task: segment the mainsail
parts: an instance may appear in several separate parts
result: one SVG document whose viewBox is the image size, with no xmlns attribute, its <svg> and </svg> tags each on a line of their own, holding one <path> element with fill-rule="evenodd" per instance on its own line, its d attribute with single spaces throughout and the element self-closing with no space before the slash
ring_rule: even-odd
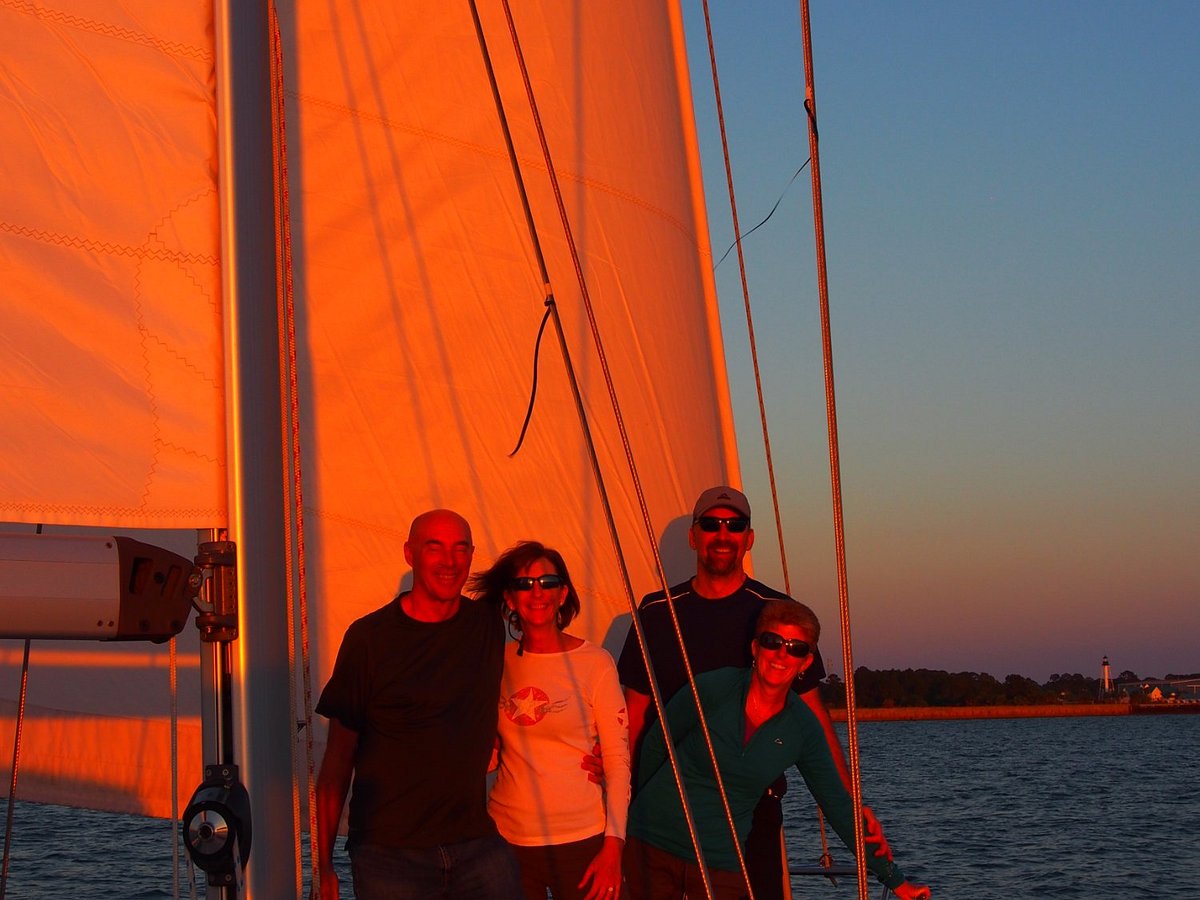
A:
<svg viewBox="0 0 1200 900">
<path fill-rule="evenodd" d="M 536 538 L 562 549 L 582 590 L 582 634 L 613 647 L 623 637 L 627 600 L 560 356 L 543 351 L 533 422 L 521 452 L 509 457 L 528 401 L 534 341 L 545 299 L 467 3 L 372 4 L 335 0 L 279 5 L 297 337 L 306 557 L 315 688 L 324 683 L 346 624 L 393 596 L 404 573 L 401 548 L 411 516 L 434 505 L 455 508 L 473 522 L 480 566 L 517 539 Z M 213 25 L 206 4 L 10 0 L 0 4 L 0 135 L 0 264 L 5 272 L 0 337 L 0 521 L 117 528 L 227 528 L 226 387 L 219 247 Z M 655 537 L 671 552 L 672 527 L 700 487 L 738 477 L 679 10 L 672 1 L 514 3 L 515 22 L 631 444 Z M 657 584 L 656 568 L 501 9 L 485 2 L 481 15 L 635 592 Z M 171 797 L 135 789 L 91 751 L 104 720 L 49 681 L 87 681 L 90 664 L 131 674 L 162 673 L 164 651 L 35 645 L 19 795 L 168 815 Z M 140 691 L 127 736 L 157 768 L 170 758 L 165 704 Z M 4 641 L 0 698 L 15 698 L 17 647 Z M 198 776 L 199 752 L 186 749 L 179 792 L 182 803 Z M 0 709 L 0 746 L 11 746 L 11 702 Z M 242 603 L 279 603 L 281 598 L 247 596 Z"/>
</svg>

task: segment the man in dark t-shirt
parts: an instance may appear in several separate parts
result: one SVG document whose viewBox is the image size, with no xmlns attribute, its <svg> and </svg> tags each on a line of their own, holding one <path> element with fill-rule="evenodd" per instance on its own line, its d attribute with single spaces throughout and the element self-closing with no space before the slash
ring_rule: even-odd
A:
<svg viewBox="0 0 1200 900">
<path fill-rule="evenodd" d="M 792 599 L 749 577 L 743 562 L 754 541 L 749 502 L 743 493 L 723 484 L 702 492 L 694 508 L 688 543 L 697 556 L 696 576 L 671 588 L 669 602 L 661 590 L 645 596 L 639 605 L 638 613 L 663 701 L 668 701 L 678 690 L 690 690 L 668 604 L 673 603 L 693 675 L 729 666 L 746 667 L 751 664 L 750 644 L 759 612 L 769 598 Z M 786 789 L 786 780 L 782 778 L 767 792 L 756 811 L 745 851 L 754 897 L 764 900 L 783 897 L 783 869 L 779 835 L 782 822 L 781 798 Z M 631 627 L 618 663 L 630 724 L 630 745 L 636 763 L 641 737 L 657 717 L 652 702 L 649 674 L 635 632 Z M 814 663 L 792 686 L 820 721 L 837 768 L 850 791 L 850 776 L 843 752 L 817 687 L 826 674 L 819 651 L 814 648 Z M 876 854 L 891 856 L 877 819 L 864 807 L 868 840 L 877 845 Z"/>
<path fill-rule="evenodd" d="M 486 773 L 495 739 L 504 641 L 503 619 L 496 608 L 461 596 L 473 554 L 470 527 L 458 513 L 438 509 L 416 517 L 403 551 L 413 571 L 413 589 L 351 624 L 344 637 L 332 673 L 315 710 L 330 719 L 328 741 L 317 784 L 321 900 L 337 900 L 339 885 L 332 867 L 332 853 L 342 809 L 353 779 L 348 838 L 356 897 L 486 898 L 512 900 L 520 896 L 517 862 L 486 811 Z"/>
</svg>

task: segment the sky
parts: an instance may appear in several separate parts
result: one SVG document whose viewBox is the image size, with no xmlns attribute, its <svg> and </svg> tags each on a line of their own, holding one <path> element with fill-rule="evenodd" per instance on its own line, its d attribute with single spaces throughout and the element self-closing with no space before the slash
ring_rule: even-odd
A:
<svg viewBox="0 0 1200 900">
<path fill-rule="evenodd" d="M 1044 680 L 1054 673 L 1100 674 L 1101 658 L 1143 676 L 1200 671 L 1200 45 L 1200 6 L 1190 2 L 814 2 L 811 18 L 854 666 L 1016 673 Z M 842 670 L 809 171 L 787 184 L 808 157 L 799 3 L 758 1 L 710 5 L 742 230 L 759 222 L 782 195 L 779 211 L 744 243 L 793 594 L 813 605 L 824 622 L 827 669 Z M 744 481 L 757 513 L 756 573 L 782 585 L 736 259 L 733 253 L 716 269 Z M 700 3 L 684 4 L 715 258 L 733 242 Z"/>
<path fill-rule="evenodd" d="M 943 0 L 818 0 L 812 16 L 854 665 L 1023 674 L 1043 681 L 1055 673 L 1099 674 L 1101 658 L 1143 676 L 1200 672 L 1200 172 L 1200 3 L 1178 0 L 1151 3 Z M 808 157 L 799 6 L 794 0 L 710 3 L 743 229 L 750 229 L 779 201 L 778 213 L 744 241 L 794 595 L 812 605 L 824 621 L 826 668 L 843 674 L 808 170 L 789 182 Z M 716 271 L 744 484 L 757 511 L 756 575 L 782 587 L 735 257 L 731 254 Z M 700 0 L 683 0 L 715 258 L 732 242 Z"/>
</svg>

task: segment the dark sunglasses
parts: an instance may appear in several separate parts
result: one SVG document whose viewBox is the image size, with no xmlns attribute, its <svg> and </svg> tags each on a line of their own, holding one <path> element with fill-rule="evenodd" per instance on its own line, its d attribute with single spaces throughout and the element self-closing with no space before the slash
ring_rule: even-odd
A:
<svg viewBox="0 0 1200 900">
<path fill-rule="evenodd" d="M 781 648 L 786 648 L 788 654 L 797 658 L 802 658 L 808 656 L 811 650 L 810 643 L 800 639 L 786 639 L 777 633 L 770 631 L 764 631 L 758 635 L 756 639 L 760 647 L 769 650 L 777 650 Z"/>
<path fill-rule="evenodd" d="M 709 533 L 716 533 L 723 524 L 730 533 L 743 533 L 749 528 L 750 520 L 745 517 L 724 517 L 702 516 L 694 520 L 702 532 Z"/>
<path fill-rule="evenodd" d="M 550 590 L 562 587 L 566 583 L 564 578 L 557 574 L 544 574 L 536 577 L 530 576 L 515 577 L 510 584 L 510 589 L 519 592 L 531 591 L 536 582 L 543 590 Z"/>
</svg>

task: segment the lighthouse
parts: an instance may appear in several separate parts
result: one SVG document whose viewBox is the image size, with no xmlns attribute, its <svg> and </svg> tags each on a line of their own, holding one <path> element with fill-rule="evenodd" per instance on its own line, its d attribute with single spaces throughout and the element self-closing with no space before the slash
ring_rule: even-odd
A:
<svg viewBox="0 0 1200 900">
<path fill-rule="evenodd" d="M 1108 696 L 1112 694 L 1112 685 L 1109 658 L 1105 655 L 1102 660 L 1102 696 Z"/>
</svg>

